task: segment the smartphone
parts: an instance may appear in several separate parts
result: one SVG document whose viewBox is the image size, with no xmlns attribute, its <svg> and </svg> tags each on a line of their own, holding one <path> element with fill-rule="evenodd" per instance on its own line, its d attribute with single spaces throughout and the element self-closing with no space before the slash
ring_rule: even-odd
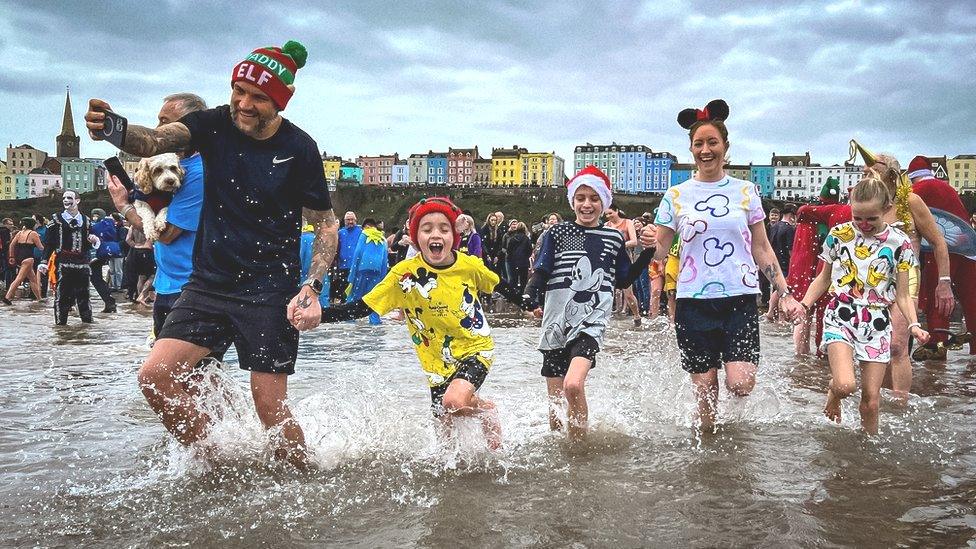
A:
<svg viewBox="0 0 976 549">
<path fill-rule="evenodd" d="M 121 162 L 116 156 L 105 159 L 103 163 L 109 173 L 119 178 L 125 188 L 130 191 L 134 189 L 134 184 L 133 182 L 125 171 Z"/>
<path fill-rule="evenodd" d="M 103 129 L 101 130 L 100 135 L 103 139 L 111 143 L 121 150 L 127 129 L 127 119 L 111 111 L 104 111 L 105 116 Z"/>
</svg>

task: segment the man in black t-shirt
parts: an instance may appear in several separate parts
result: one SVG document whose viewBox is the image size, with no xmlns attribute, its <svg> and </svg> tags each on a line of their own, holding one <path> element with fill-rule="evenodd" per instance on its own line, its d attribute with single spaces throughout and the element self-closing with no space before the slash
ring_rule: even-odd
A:
<svg viewBox="0 0 976 549">
<path fill-rule="evenodd" d="M 192 149 L 202 154 L 206 188 L 195 246 L 193 271 L 138 375 L 142 392 L 170 432 L 181 442 L 188 445 L 206 438 L 208 420 L 178 380 L 214 348 L 234 342 L 242 369 L 251 371 L 251 389 L 258 415 L 267 428 L 280 428 L 282 442 L 275 455 L 302 466 L 307 458 L 303 431 L 286 404 L 288 375 L 294 372 L 299 332 L 316 327 L 321 317 L 318 294 L 337 247 L 337 225 L 316 144 L 310 136 L 280 115 L 294 91 L 294 73 L 304 65 L 307 55 L 304 47 L 292 40 L 280 48 L 258 48 L 233 69 L 230 105 L 189 113 L 177 122 L 153 128 L 129 125 L 122 150 L 141 157 Z M 318 226 L 308 278 L 300 283 L 299 241 L 303 211 L 309 222 Z M 104 110 L 111 110 L 106 102 L 92 98 L 85 121 L 94 139 L 104 124 Z"/>
</svg>

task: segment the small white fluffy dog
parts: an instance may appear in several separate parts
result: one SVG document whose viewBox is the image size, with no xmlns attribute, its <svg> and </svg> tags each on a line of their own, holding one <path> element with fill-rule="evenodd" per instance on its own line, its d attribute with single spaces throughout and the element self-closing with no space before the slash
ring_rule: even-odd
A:
<svg viewBox="0 0 976 549">
<path fill-rule="evenodd" d="M 132 203 L 143 224 L 143 231 L 147 239 L 151 241 L 156 241 L 166 225 L 168 206 L 172 200 L 172 194 L 181 186 L 185 171 L 180 165 L 178 156 L 173 153 L 166 153 L 141 160 L 135 174 L 134 182 L 135 188 L 131 194 Z"/>
</svg>

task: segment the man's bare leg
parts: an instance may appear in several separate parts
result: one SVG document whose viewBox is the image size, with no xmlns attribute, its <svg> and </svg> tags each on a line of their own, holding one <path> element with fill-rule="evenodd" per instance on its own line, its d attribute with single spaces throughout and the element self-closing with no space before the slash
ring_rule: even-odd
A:
<svg viewBox="0 0 976 549">
<path fill-rule="evenodd" d="M 281 440 L 277 443 L 274 454 L 276 459 L 285 459 L 295 466 L 304 469 L 308 462 L 307 449 L 302 428 L 291 412 L 286 402 L 287 396 L 287 375 L 257 372 L 251 372 L 251 390 L 257 413 L 266 429 L 279 428 Z"/>
<path fill-rule="evenodd" d="M 197 408 L 192 396 L 188 393 L 182 379 L 192 371 L 194 365 L 209 353 L 209 349 L 181 340 L 165 338 L 156 341 L 149 355 L 145 360 L 138 374 L 139 385 L 150 406 L 159 417 L 168 431 L 182 444 L 188 445 L 203 439 L 206 435 L 206 427 L 210 419 Z"/>
</svg>

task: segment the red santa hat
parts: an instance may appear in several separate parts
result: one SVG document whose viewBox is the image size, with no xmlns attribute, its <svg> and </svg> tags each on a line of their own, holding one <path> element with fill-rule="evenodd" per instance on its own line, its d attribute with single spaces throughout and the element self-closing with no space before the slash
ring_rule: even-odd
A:
<svg viewBox="0 0 976 549">
<path fill-rule="evenodd" d="M 422 218 L 429 214 L 436 213 L 441 213 L 445 215 L 450 222 L 454 241 L 453 247 L 456 249 L 460 244 L 460 233 L 457 231 L 456 224 L 457 217 L 461 214 L 461 210 L 451 201 L 449 197 L 431 197 L 429 198 L 423 198 L 409 210 L 408 219 L 409 236 L 415 246 L 419 247 L 417 240 L 418 229 Z"/>
<path fill-rule="evenodd" d="M 909 164 L 907 172 L 907 176 L 910 180 L 918 178 L 934 178 L 934 173 L 931 167 L 931 163 L 927 157 L 920 155 L 914 158 Z"/>
<path fill-rule="evenodd" d="M 612 189 L 610 180 L 604 172 L 595 166 L 589 165 L 582 169 L 567 182 L 567 195 L 569 203 L 572 209 L 574 202 L 573 197 L 580 186 L 587 186 L 594 190 L 599 196 L 601 200 L 603 210 L 605 210 L 612 204 Z"/>
</svg>

